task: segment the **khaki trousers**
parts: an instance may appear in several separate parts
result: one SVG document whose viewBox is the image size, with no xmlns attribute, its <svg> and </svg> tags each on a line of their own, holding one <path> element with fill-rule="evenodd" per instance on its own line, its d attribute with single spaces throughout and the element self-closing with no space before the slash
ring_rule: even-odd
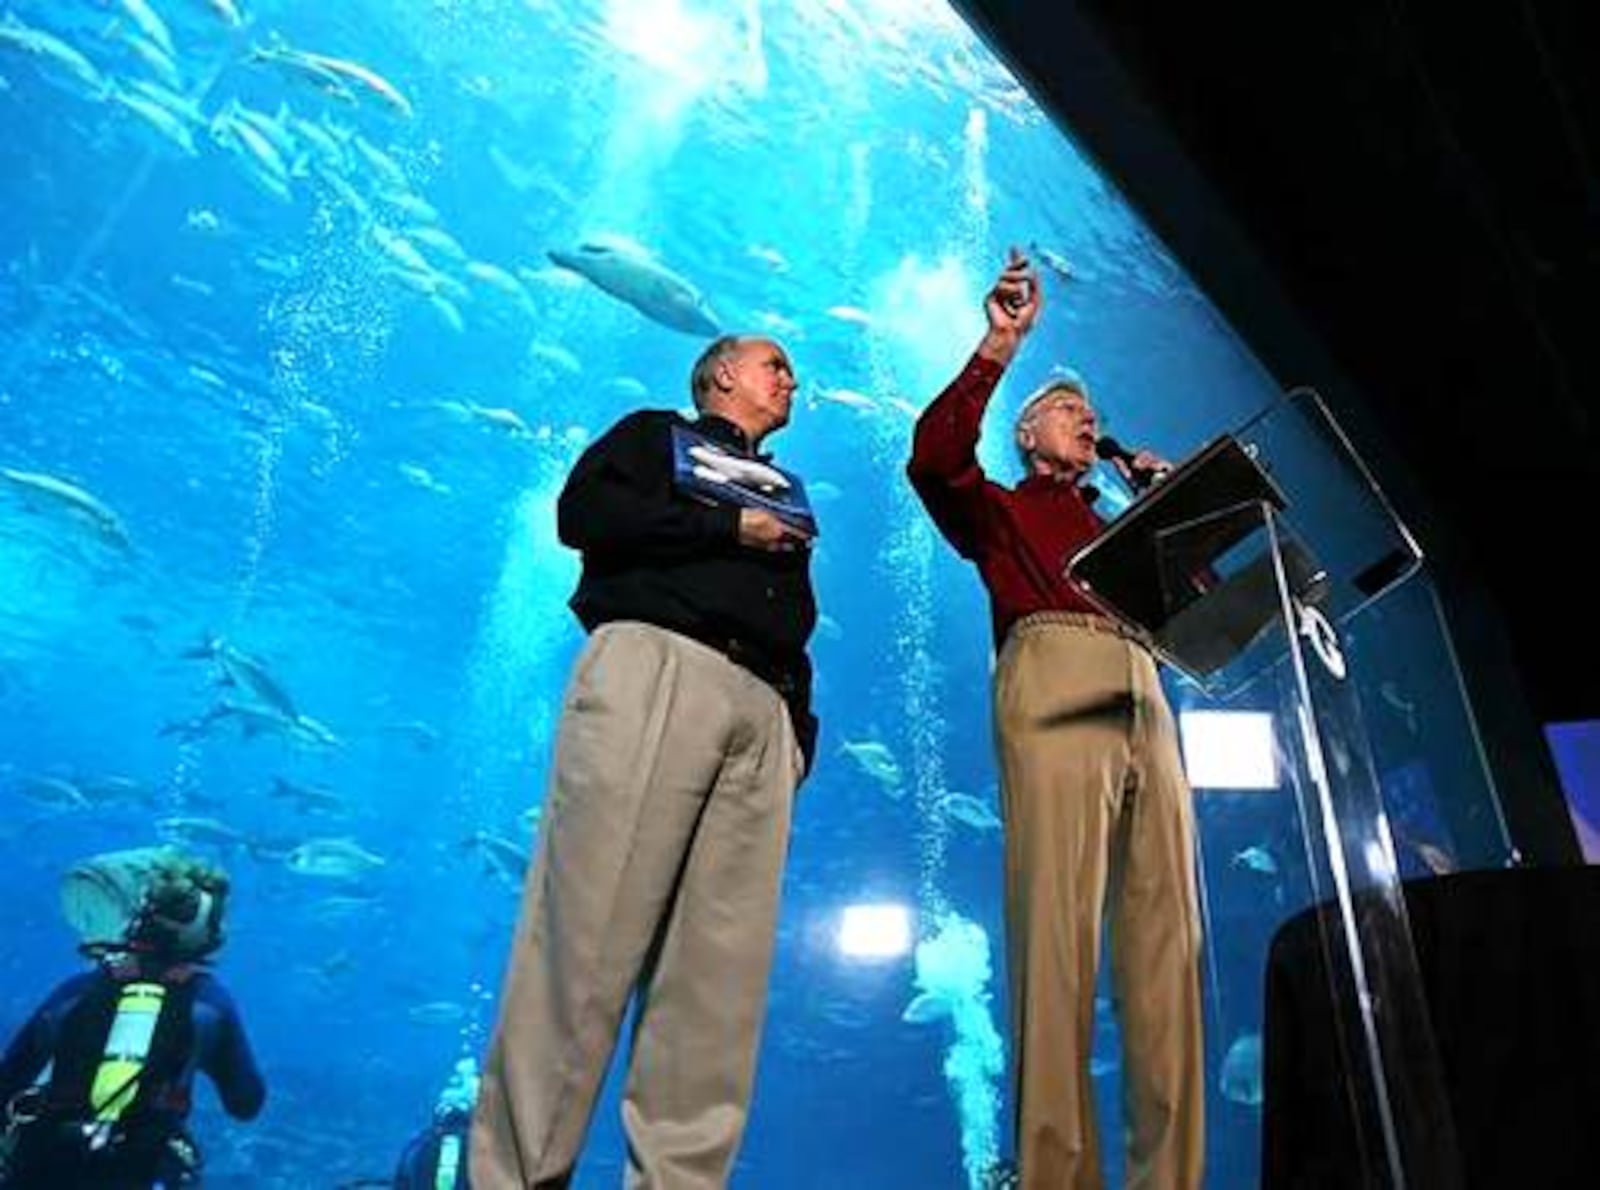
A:
<svg viewBox="0 0 1600 1190">
<path fill-rule="evenodd" d="M 801 774 L 801 757 L 787 709 L 774 690 L 712 649 L 654 626 L 622 621 L 597 628 L 579 657 L 566 695 L 552 778 L 474 1117 L 471 1144 L 472 1181 L 479 1190 L 568 1186 L 630 996 L 639 998 L 621 1110 L 629 1147 L 626 1186 L 651 1190 L 711 1190 L 725 1185 L 746 1120 L 763 1017 L 794 790 Z"/>
<path fill-rule="evenodd" d="M 1174 724 L 1149 651 L 1113 631 L 1108 620 L 1070 613 L 1045 613 L 1020 620 L 1007 637 L 995 674 L 995 712 L 1005 826 L 1006 917 L 1018 1088 L 1017 1149 L 1023 1190 L 1097 1190 L 1103 1183 L 1089 1067 L 1103 919 L 1109 922 L 1114 994 L 1122 1038 L 1124 1110 L 1128 1129 L 1125 1185 L 1133 1190 L 1196 1190 L 1202 1176 L 1204 1075 L 1198 973 L 1199 936 L 1190 794 L 1181 765 Z"/>
</svg>

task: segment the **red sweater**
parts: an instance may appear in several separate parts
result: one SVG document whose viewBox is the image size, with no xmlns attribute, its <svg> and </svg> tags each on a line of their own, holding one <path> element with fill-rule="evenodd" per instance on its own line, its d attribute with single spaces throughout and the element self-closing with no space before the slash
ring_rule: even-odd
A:
<svg viewBox="0 0 1600 1190">
<path fill-rule="evenodd" d="M 907 475 L 941 532 L 960 554 L 976 564 L 989 594 L 996 647 L 1019 618 L 1040 611 L 1099 611 L 1064 576 L 1065 566 L 1074 553 L 1098 533 L 1104 523 L 1090 508 L 1095 493 L 1076 484 L 1033 474 L 1010 490 L 987 479 L 976 456 L 982 418 L 1004 368 L 975 354 L 956 378 L 924 412 L 917 423 Z"/>
</svg>

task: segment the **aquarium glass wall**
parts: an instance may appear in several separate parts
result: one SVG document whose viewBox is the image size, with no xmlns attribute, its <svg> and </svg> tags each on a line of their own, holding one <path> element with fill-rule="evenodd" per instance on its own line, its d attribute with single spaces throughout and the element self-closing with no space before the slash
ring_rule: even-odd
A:
<svg viewBox="0 0 1600 1190">
<path fill-rule="evenodd" d="M 212 1186 L 299 1188 L 386 1176 L 458 1060 L 483 1050 L 542 801 L 561 690 L 582 632 L 566 608 L 578 563 L 556 540 L 553 503 L 573 459 L 625 411 L 688 406 L 688 367 L 717 329 L 768 334 L 787 346 L 803 380 L 792 424 L 770 444 L 807 482 L 822 525 L 813 571 L 823 615 L 813 641 L 823 745 L 796 812 L 757 1098 L 733 1184 L 761 1190 L 967 1188 L 1010 1150 L 998 811 L 989 722 L 990 624 L 977 576 L 939 539 L 903 478 L 914 418 L 977 344 L 983 295 L 1010 244 L 1034 256 L 1046 289 L 1043 319 L 991 408 L 981 460 L 997 479 L 1018 478 L 1008 427 L 1025 392 L 1057 368 L 1086 378 L 1110 434 L 1178 458 L 1273 403 L 1281 389 L 1105 177 L 949 6 L 925 0 L 340 0 L 10 0 L 0 20 L 0 849 L 0 1028 L 8 1039 L 58 981 L 83 965 L 63 910 L 63 876 L 86 856 L 168 842 L 223 864 L 234 882 L 220 972 L 239 1004 L 271 1089 L 265 1114 L 239 1125 L 202 1088 L 194 1120 Z M 1306 858 L 1292 798 L 1269 779 L 1265 788 L 1198 788 L 1207 915 L 1209 1186 L 1252 1186 L 1261 1106 L 1260 971 L 1272 929 L 1307 902 Z M 1409 873 L 1502 861 L 1505 841 L 1430 593 L 1418 579 L 1360 621 L 1361 692 Z M 613 1089 L 600 1106 L 578 1186 L 618 1186 L 623 1152 Z M 1094 1070 L 1107 1128 L 1117 1128 L 1119 1057 L 1108 999 L 1100 997 Z"/>
</svg>

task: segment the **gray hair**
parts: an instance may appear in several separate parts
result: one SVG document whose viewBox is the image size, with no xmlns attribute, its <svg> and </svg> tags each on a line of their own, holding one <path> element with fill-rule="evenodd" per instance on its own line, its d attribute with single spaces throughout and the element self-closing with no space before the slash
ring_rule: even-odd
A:
<svg viewBox="0 0 1600 1190">
<path fill-rule="evenodd" d="M 744 336 L 730 334 L 717 337 L 705 348 L 692 367 L 690 379 L 691 396 L 696 410 L 704 411 L 706 398 L 712 390 L 715 369 L 719 364 L 733 355 L 744 342 Z"/>
<path fill-rule="evenodd" d="M 1022 447 L 1020 440 L 1022 432 L 1031 426 L 1040 403 L 1057 392 L 1067 392 L 1077 395 L 1086 403 L 1091 401 L 1087 385 L 1075 372 L 1065 371 L 1050 378 L 1027 397 L 1020 408 L 1014 427 L 1014 435 L 1020 460 L 1025 470 L 1032 471 L 1032 452 Z"/>
</svg>

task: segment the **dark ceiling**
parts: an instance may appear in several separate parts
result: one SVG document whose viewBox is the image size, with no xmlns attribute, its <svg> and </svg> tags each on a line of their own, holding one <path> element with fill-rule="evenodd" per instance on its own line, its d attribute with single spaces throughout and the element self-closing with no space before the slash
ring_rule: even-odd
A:
<svg viewBox="0 0 1600 1190">
<path fill-rule="evenodd" d="M 1518 2 L 1422 7 L 1397 0 L 1349 4 L 1252 6 L 1247 18 L 1218 6 L 1111 0 L 1051 4 L 968 0 L 967 13 L 1142 211 L 1284 382 L 1338 387 L 1320 368 L 1317 354 L 1358 396 L 1411 482 L 1403 507 L 1461 598 L 1478 598 L 1507 632 L 1514 670 L 1539 721 L 1600 717 L 1600 650 L 1590 621 L 1600 610 L 1600 581 L 1587 575 L 1600 545 L 1596 419 L 1600 395 L 1600 111 L 1600 47 L 1572 6 Z M 1267 285 L 1238 264 L 1245 255 L 1260 262 Z M 1285 329 L 1292 321 L 1309 331 L 1314 351 Z"/>
</svg>

